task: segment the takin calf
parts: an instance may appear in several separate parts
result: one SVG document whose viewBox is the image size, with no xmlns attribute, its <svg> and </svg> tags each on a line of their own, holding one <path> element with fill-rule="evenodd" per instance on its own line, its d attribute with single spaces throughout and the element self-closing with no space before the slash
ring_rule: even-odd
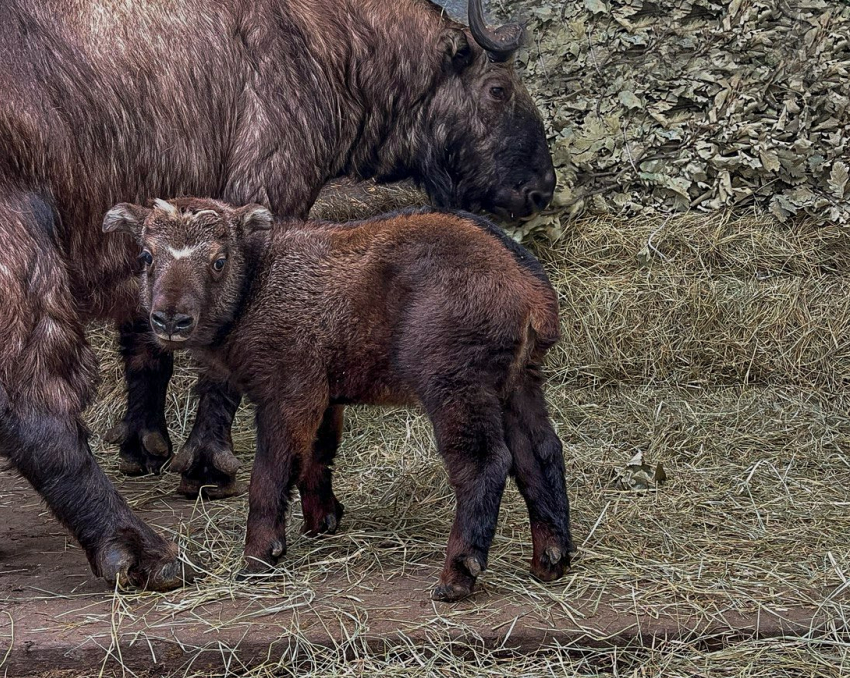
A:
<svg viewBox="0 0 850 678">
<path fill-rule="evenodd" d="M 286 552 L 285 511 L 292 486 L 323 488 L 305 508 L 305 532 L 333 531 L 343 512 L 325 477 L 303 478 L 305 470 L 320 467 L 325 474 L 339 443 L 344 404 L 421 404 L 429 417 L 457 499 L 457 512 L 448 543 L 446 562 L 433 598 L 452 601 L 471 594 L 476 577 L 485 569 L 507 475 L 513 475 L 528 507 L 533 543 L 532 573 L 547 582 L 563 575 L 572 549 L 562 447 L 547 415 L 538 363 L 559 336 L 557 298 L 544 272 L 532 255 L 483 218 L 419 209 L 346 225 L 296 221 L 274 222 L 269 210 L 257 205 L 236 208 L 208 199 L 185 198 L 167 202 L 157 199 L 151 209 L 123 202 L 106 213 L 103 230 L 131 233 L 141 246 L 141 300 L 162 349 L 188 348 L 206 369 L 207 376 L 247 395 L 256 405 L 257 449 L 250 487 L 246 547 L 247 573 L 265 571 Z"/>
</svg>

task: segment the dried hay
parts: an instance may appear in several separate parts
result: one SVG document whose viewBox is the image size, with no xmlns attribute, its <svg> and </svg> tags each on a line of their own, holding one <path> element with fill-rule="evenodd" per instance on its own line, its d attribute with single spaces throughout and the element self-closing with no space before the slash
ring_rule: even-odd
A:
<svg viewBox="0 0 850 678">
<path fill-rule="evenodd" d="M 586 219 L 571 225 L 556 246 L 536 248 L 560 292 L 564 333 L 555 358 L 562 380 L 573 385 L 623 383 L 674 383 L 694 385 L 745 384 L 792 384 L 838 389 L 850 382 L 850 234 L 838 226 L 819 227 L 807 222 L 784 226 L 769 218 L 705 218 L 689 215 L 665 220 L 609 218 Z"/>
</svg>

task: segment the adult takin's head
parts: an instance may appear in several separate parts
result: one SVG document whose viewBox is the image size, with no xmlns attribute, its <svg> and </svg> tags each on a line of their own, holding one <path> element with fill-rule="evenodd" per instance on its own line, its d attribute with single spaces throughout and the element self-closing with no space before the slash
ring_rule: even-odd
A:
<svg viewBox="0 0 850 678">
<path fill-rule="evenodd" d="M 110 209 L 104 218 L 102 231 L 132 234 L 142 249 L 139 256 L 141 296 L 153 333 L 164 348 L 172 349 L 190 345 L 199 346 L 212 342 L 220 328 L 231 321 L 245 284 L 246 244 L 253 233 L 270 229 L 273 222 L 272 213 L 258 204 L 235 208 L 215 200 L 184 198 L 167 201 L 155 199 L 150 208 L 123 202 Z"/>
<path fill-rule="evenodd" d="M 541 116 L 530 95 L 514 70 L 513 57 L 523 40 L 524 30 L 520 24 L 508 24 L 496 29 L 488 27 L 484 19 L 481 0 L 469 0 L 469 29 L 447 27 L 440 37 L 444 75 L 439 81 L 421 119 L 428 130 L 422 134 L 424 148 L 420 149 L 416 177 L 438 207 L 462 207 L 474 211 L 483 209 L 507 218 L 527 217 L 542 210 L 552 198 L 556 182 L 553 165 Z"/>
</svg>

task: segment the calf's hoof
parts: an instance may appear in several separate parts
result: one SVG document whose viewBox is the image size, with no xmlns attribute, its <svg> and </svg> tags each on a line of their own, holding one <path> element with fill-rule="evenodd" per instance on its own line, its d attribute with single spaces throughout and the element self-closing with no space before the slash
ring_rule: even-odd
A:
<svg viewBox="0 0 850 678">
<path fill-rule="evenodd" d="M 531 569 L 532 575 L 542 582 L 552 582 L 562 577 L 570 568 L 570 555 L 568 549 L 563 549 L 557 546 L 550 545 L 545 548 L 542 553 L 533 555 Z"/>
<path fill-rule="evenodd" d="M 467 556 L 454 565 L 448 574 L 445 570 L 438 585 L 432 592 L 432 599 L 436 601 L 449 602 L 455 602 L 471 596 L 474 590 L 475 581 L 478 576 L 485 568 L 483 562 L 475 556 Z"/>
<path fill-rule="evenodd" d="M 162 468 L 172 455 L 172 444 L 165 424 L 152 426 L 127 420 L 123 420 L 111 428 L 103 437 L 106 442 L 119 446 L 119 469 L 121 473 L 131 476 L 136 476 L 148 474 L 159 474 Z"/>
<path fill-rule="evenodd" d="M 334 496 L 332 505 L 329 507 L 312 508 L 310 499 L 306 500 L 302 497 L 302 508 L 304 515 L 304 522 L 301 529 L 301 533 L 309 537 L 315 537 L 324 534 L 335 534 L 339 526 L 340 521 L 344 514 L 344 507 Z"/>
<path fill-rule="evenodd" d="M 274 570 L 275 566 L 281 557 L 285 556 L 286 550 L 286 545 L 281 539 L 275 539 L 268 546 L 263 555 L 250 555 L 246 552 L 245 559 L 246 563 L 243 568 L 236 573 L 235 577 L 237 581 L 242 581 L 247 580 L 254 576 L 266 574 Z"/>
<path fill-rule="evenodd" d="M 118 585 L 120 589 L 135 588 L 157 591 L 165 591 L 177 588 L 193 580 L 196 573 L 191 567 L 179 559 L 177 545 L 157 536 L 143 535 L 131 528 L 120 531 L 119 536 L 109 541 L 96 557 L 96 570 L 112 588 Z"/>
<path fill-rule="evenodd" d="M 236 480 L 236 474 L 241 464 L 230 448 L 219 446 L 215 447 L 192 443 L 191 438 L 173 458 L 170 469 L 181 474 L 181 482 L 176 492 L 192 500 L 200 495 L 207 499 L 219 499 L 242 494 L 245 490 L 245 484 Z"/>
<path fill-rule="evenodd" d="M 431 596 L 433 600 L 443 602 L 454 602 L 462 600 L 471 596 L 473 592 L 474 586 L 461 583 L 440 583 L 433 591 Z"/>
</svg>

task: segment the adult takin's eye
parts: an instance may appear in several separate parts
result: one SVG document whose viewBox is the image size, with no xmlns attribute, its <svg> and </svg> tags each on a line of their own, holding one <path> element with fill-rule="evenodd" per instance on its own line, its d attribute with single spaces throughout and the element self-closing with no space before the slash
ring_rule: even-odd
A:
<svg viewBox="0 0 850 678">
<path fill-rule="evenodd" d="M 216 273 L 220 273 L 225 268 L 226 262 L 226 257 L 218 257 L 212 264 L 212 268 Z"/>
<path fill-rule="evenodd" d="M 489 88 L 489 93 L 492 98 L 497 101 L 504 101 L 507 97 L 507 93 L 504 87 L 500 86 L 493 86 Z"/>
<path fill-rule="evenodd" d="M 147 266 L 152 265 L 153 261 L 153 257 L 149 250 L 144 249 L 140 254 L 139 257 L 140 262 Z"/>
</svg>

